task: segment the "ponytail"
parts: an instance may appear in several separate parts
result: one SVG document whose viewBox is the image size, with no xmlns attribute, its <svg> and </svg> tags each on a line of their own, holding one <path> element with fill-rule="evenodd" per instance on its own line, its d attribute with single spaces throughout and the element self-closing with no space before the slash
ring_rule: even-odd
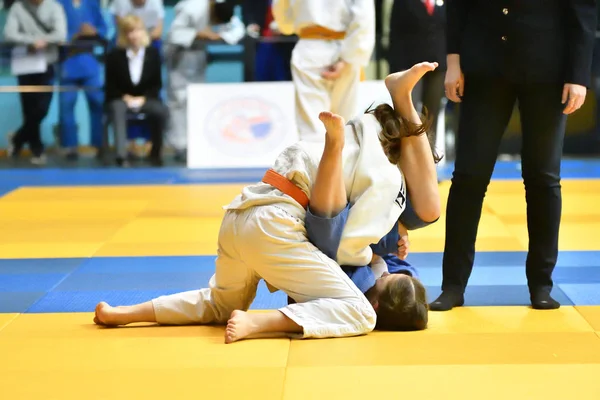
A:
<svg viewBox="0 0 600 400">
<path fill-rule="evenodd" d="M 431 118 L 429 118 L 427 109 L 424 106 L 423 115 L 421 116 L 422 124 L 416 124 L 411 122 L 404 118 L 400 117 L 397 113 L 389 104 L 383 103 L 374 108 L 370 107 L 364 112 L 375 116 L 382 128 L 382 130 L 379 138 L 383 149 L 390 163 L 398 165 L 401 155 L 401 141 L 404 137 L 415 136 L 426 134 L 430 145 L 435 164 L 437 164 L 442 158 L 435 149 L 434 136 L 430 130 L 431 124 Z"/>
</svg>

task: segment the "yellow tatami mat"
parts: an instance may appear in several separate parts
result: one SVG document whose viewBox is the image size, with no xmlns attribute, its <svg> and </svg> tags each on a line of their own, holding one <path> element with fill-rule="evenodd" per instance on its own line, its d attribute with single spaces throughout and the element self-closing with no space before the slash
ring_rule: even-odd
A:
<svg viewBox="0 0 600 400">
<path fill-rule="evenodd" d="M 0 235 L 0 254 L 6 258 L 45 258 L 105 256 L 182 255 L 215 255 L 218 230 L 223 212 L 222 206 L 228 204 L 239 192 L 243 185 L 196 185 L 172 186 L 132 186 L 20 188 L 0 198 L 0 220 L 3 225 Z M 527 249 L 527 235 L 523 184 L 518 181 L 493 181 L 490 185 L 484 205 L 477 244 L 478 251 L 523 251 Z M 600 229 L 600 180 L 569 180 L 563 182 L 563 212 L 560 241 L 560 250 L 598 250 L 597 233 Z M 445 216 L 441 215 L 439 222 L 425 229 L 411 232 L 411 251 L 416 252 L 443 252 L 445 225 Z M 449 182 L 441 184 L 441 195 L 444 215 Z"/>
<path fill-rule="evenodd" d="M 538 400 L 558 399 L 597 400 L 600 396 L 600 338 L 594 331 L 589 315 L 600 315 L 600 307 L 564 307 L 557 311 L 541 312 L 522 307 L 476 307 L 459 309 L 453 313 L 431 313 L 431 328 L 425 332 L 406 333 L 376 332 L 363 337 L 317 340 L 262 339 L 223 345 L 223 327 L 162 327 L 144 325 L 113 329 L 99 328 L 92 324 L 92 314 L 84 313 L 0 315 L 0 355 L 0 394 L 2 399 L 128 399 L 135 398 L 178 399 L 191 398 L 214 399 L 325 399 L 405 398 L 479 400 L 485 392 L 485 399 Z"/>
<path fill-rule="evenodd" d="M 14 314 L 8 313 L 4 314 L 0 313 L 0 330 L 10 323 L 10 322 L 18 316 L 18 314 Z"/>
<path fill-rule="evenodd" d="M 600 373 L 600 364 L 540 365 L 531 364 L 527 365 L 480 365 L 400 366 L 345 367 L 287 368 L 284 400 L 327 399 L 405 399 L 490 400 L 557 400 L 561 399 L 596 400 L 600 398 L 600 385 L 597 380 Z"/>
<path fill-rule="evenodd" d="M 594 306 L 576 306 L 577 310 L 595 330 L 600 332 L 600 307 Z"/>
<path fill-rule="evenodd" d="M 159 327 L 151 324 L 115 329 L 95 327 L 90 313 L 53 312 L 92 310 L 97 297 L 128 303 L 169 291 L 210 276 L 223 207 L 237 195 L 243 185 L 170 185 L 20 188 L 0 198 L 0 257 L 4 259 L 0 295 L 7 314 L 0 314 L 0 400 L 188 399 L 331 400 L 415 398 L 421 400 L 600 400 L 600 306 L 566 306 L 570 304 L 597 304 L 599 232 L 600 228 L 600 180 L 568 180 L 563 182 L 563 218 L 560 241 L 562 263 L 557 270 L 557 289 L 565 306 L 551 311 L 535 311 L 527 307 L 462 307 L 447 313 L 429 313 L 429 329 L 422 332 L 376 332 L 362 337 L 316 340 L 267 339 L 244 341 L 230 345 L 223 344 L 223 327 Z M 524 190 L 521 181 L 493 181 L 488 189 L 476 249 L 491 252 L 485 265 L 475 271 L 468 304 L 526 304 L 528 300 L 521 257 L 499 252 L 527 250 Z M 447 182 L 441 185 L 442 215 L 438 223 L 410 234 L 412 253 L 444 251 L 445 207 L 449 186 Z M 437 282 L 437 254 L 420 254 L 421 260 L 433 257 L 420 271 L 428 282 Z M 206 255 L 211 257 L 174 257 L 170 260 L 132 257 L 139 256 L 179 256 Z M 270 304 L 259 290 L 256 307 Z M 567 250 L 589 250 L 595 253 L 568 254 Z M 197 262 L 203 273 L 194 270 Z"/>
</svg>

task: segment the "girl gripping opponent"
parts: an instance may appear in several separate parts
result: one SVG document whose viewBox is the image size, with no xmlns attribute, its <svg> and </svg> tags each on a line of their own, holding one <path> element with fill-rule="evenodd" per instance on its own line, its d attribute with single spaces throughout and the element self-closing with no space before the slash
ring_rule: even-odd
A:
<svg viewBox="0 0 600 400">
<path fill-rule="evenodd" d="M 135 306 L 113 307 L 101 302 L 96 308 L 95 322 L 102 325 L 124 325 L 136 322 L 157 322 L 161 324 L 228 324 L 225 337 L 227 343 L 258 334 L 273 333 L 308 338 L 342 337 L 364 334 L 374 329 L 377 315 L 373 305 L 334 261 L 316 248 L 308 239 L 304 222 L 309 197 L 318 204 L 319 190 L 319 171 L 322 154 L 330 151 L 340 157 L 345 192 L 351 204 L 337 255 L 340 265 L 365 266 L 373 259 L 370 243 L 376 243 L 393 229 L 406 205 L 400 197 L 405 182 L 400 170 L 407 171 L 405 177 L 408 185 L 419 180 L 433 184 L 417 185 L 410 195 L 416 213 L 423 221 L 430 222 L 439 217 L 439 199 L 436 173 L 430 146 L 426 135 L 410 136 L 422 131 L 420 119 L 413 106 L 410 95 L 412 88 L 425 73 L 434 69 L 436 64 L 420 63 L 407 71 L 390 75 L 385 82 L 392 96 L 396 113 L 402 118 L 386 119 L 378 111 L 363 115 L 343 130 L 344 143 L 340 146 L 339 133 L 329 134 L 325 149 L 317 143 L 298 143 L 284 150 L 261 183 L 249 186 L 228 206 L 220 229 L 215 273 L 211 279 L 208 288 L 165 296 Z M 264 279 L 270 286 L 283 291 L 297 302 L 275 311 L 253 314 L 245 313 L 254 298 L 259 279 Z M 377 281 L 375 297 L 381 294 L 396 277 L 388 274 Z M 335 118 L 323 117 L 325 124 L 336 126 Z"/>
</svg>

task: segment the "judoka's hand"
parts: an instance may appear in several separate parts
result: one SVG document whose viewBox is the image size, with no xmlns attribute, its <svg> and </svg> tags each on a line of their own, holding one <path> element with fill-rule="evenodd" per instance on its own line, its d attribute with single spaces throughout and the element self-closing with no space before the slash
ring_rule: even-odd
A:
<svg viewBox="0 0 600 400">
<path fill-rule="evenodd" d="M 155 27 L 150 33 L 150 36 L 152 40 L 158 40 L 161 38 L 162 34 L 162 26 L 157 26 L 159 27 Z"/>
<path fill-rule="evenodd" d="M 410 242 L 409 243 L 408 235 L 404 236 L 402 236 L 398 242 L 398 251 L 397 256 L 402 260 L 406 259 L 408 255 Z"/>
<path fill-rule="evenodd" d="M 335 80 L 340 77 L 342 73 L 344 70 L 348 65 L 345 61 L 341 60 L 331 65 L 324 70 L 321 75 L 324 79 L 331 80 Z"/>
<path fill-rule="evenodd" d="M 246 29 L 247 34 L 252 37 L 256 37 L 260 36 L 260 27 L 258 24 L 254 23 L 249 25 L 248 25 Z"/>
<path fill-rule="evenodd" d="M 91 36 L 95 35 L 97 31 L 96 31 L 95 27 L 87 23 L 83 23 L 80 27 L 80 32 L 82 36 Z"/>
<path fill-rule="evenodd" d="M 562 104 L 565 104 L 565 108 L 563 111 L 564 114 L 568 115 L 578 110 L 583 104 L 585 100 L 586 96 L 587 89 L 583 86 L 576 84 L 572 84 L 568 83 L 563 86 L 562 100 Z"/>
<path fill-rule="evenodd" d="M 197 38 L 200 39 L 204 39 L 216 41 L 221 39 L 220 35 L 217 33 L 208 28 L 197 33 Z"/>
<path fill-rule="evenodd" d="M 398 232 L 399 236 L 398 247 L 398 251 L 396 254 L 400 259 L 404 260 L 408 255 L 409 246 L 408 231 L 405 226 L 398 221 Z"/>
</svg>

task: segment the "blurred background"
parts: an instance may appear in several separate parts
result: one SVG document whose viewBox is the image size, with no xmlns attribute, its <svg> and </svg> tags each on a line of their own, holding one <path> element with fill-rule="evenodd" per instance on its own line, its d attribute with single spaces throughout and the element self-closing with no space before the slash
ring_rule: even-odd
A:
<svg viewBox="0 0 600 400">
<path fill-rule="evenodd" d="M 99 5 L 102 21 L 95 21 L 94 35 L 77 35 L 78 30 L 69 26 L 67 42 L 61 45 L 60 54 L 54 66 L 54 79 L 41 89 L 47 98 L 51 93 L 50 107 L 41 124 L 41 135 L 45 148 L 44 159 L 23 157 L 9 158 L 10 138 L 23 122 L 21 94 L 30 90 L 21 86 L 14 72 L 15 43 L 2 37 L 0 67 L 0 168 L 48 166 L 66 168 L 85 168 L 111 164 L 101 162 L 102 138 L 108 138 L 109 144 L 113 143 L 102 100 L 105 56 L 116 44 L 118 19 L 130 14 L 138 15 L 143 20 L 152 40 L 152 46 L 158 49 L 162 56 L 163 85 L 160 96 L 167 104 L 170 81 L 168 69 L 174 55 L 165 49 L 174 34 L 172 26 L 178 2 L 174 0 L 102 0 Z M 280 35 L 276 29 L 269 29 L 268 0 L 237 0 L 234 14 L 240 21 L 231 31 L 243 29 L 243 34 L 229 40 L 224 36 L 202 41 L 206 56 L 204 64 L 192 63 L 188 68 L 196 69 L 197 81 L 188 80 L 183 84 L 200 85 L 197 94 L 202 100 L 190 100 L 189 104 L 201 104 L 204 109 L 210 108 L 212 95 L 204 88 L 208 85 L 231 84 L 232 91 L 254 91 L 257 86 L 245 89 L 248 82 L 279 81 L 290 85 L 289 60 L 297 37 Z M 365 82 L 382 80 L 388 72 L 398 51 L 411 52 L 399 41 L 406 32 L 401 28 L 406 23 L 395 9 L 401 8 L 403 0 L 374 0 L 376 5 L 376 46 L 371 62 L 364 72 Z M 593 87 L 580 111 L 569 117 L 564 155 L 575 157 L 593 157 L 600 152 L 600 127 L 598 123 L 598 97 L 600 93 L 600 66 L 595 61 Z M 133 165 L 149 155 L 151 133 L 144 115 L 128 115 L 127 142 L 128 158 Z M 438 126 L 438 144 L 446 153 L 446 160 L 452 160 L 457 107 L 441 99 L 441 120 Z M 215 164 L 210 158 L 200 162 L 189 162 L 190 147 L 174 145 L 168 137 L 168 126 L 165 130 L 164 164 L 195 167 L 228 166 Z M 501 158 L 517 160 L 520 147 L 519 116 L 516 109 L 501 148 Z M 74 65 L 69 55 L 82 48 L 97 61 L 97 65 L 85 64 Z M 207 124 L 199 125 L 187 114 L 187 124 L 187 137 L 203 137 Z M 3 33 L 13 0 L 3 2 L 0 21 Z M 69 11 L 71 1 L 61 0 L 66 9 L 67 25 L 74 16 Z M 438 23 L 440 31 L 437 37 L 443 47 L 443 17 Z M 236 167 L 244 167 L 244 155 L 238 153 Z M 203 147 L 203 142 L 190 140 L 190 146 Z M 81 4 L 93 3 L 97 0 L 81 0 Z M 25 146 L 22 154 L 31 156 Z M 209 120 L 210 114 L 197 117 Z M 26 3 L 40 0 L 16 0 Z M 443 1 L 439 0 L 437 6 L 443 6 Z"/>
</svg>

